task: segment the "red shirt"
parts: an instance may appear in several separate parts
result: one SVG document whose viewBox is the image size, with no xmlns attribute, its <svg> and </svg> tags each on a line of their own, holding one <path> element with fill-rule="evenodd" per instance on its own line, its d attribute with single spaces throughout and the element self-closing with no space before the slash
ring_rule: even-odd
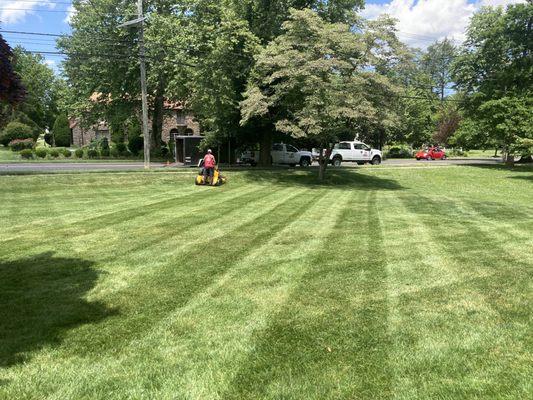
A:
<svg viewBox="0 0 533 400">
<path fill-rule="evenodd" d="M 214 168 L 216 164 L 214 156 L 211 154 L 206 154 L 204 158 L 204 167 L 207 168 Z"/>
</svg>

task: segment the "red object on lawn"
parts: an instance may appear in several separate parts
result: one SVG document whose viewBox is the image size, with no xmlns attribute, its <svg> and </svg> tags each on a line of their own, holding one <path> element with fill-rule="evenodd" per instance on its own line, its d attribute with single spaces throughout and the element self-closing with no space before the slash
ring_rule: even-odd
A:
<svg viewBox="0 0 533 400">
<path fill-rule="evenodd" d="M 438 147 L 433 147 L 424 150 L 420 150 L 420 151 L 416 153 L 415 158 L 418 160 L 424 159 L 427 160 L 444 160 L 447 158 L 446 154 L 443 150 Z"/>
</svg>

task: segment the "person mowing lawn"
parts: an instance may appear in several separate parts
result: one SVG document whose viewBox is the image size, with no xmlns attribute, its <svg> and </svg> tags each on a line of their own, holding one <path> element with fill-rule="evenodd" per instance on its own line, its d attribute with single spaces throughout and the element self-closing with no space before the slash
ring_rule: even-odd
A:
<svg viewBox="0 0 533 400">
<path fill-rule="evenodd" d="M 216 162 L 215 158 L 212 154 L 212 153 L 211 149 L 208 149 L 206 154 L 204 158 L 204 180 L 209 179 L 209 184 L 213 185 L 214 168 L 215 170 Z"/>
</svg>

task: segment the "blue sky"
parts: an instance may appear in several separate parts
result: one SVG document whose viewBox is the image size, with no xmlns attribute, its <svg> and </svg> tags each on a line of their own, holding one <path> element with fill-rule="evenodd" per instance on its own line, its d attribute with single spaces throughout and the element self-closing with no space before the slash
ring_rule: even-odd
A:
<svg viewBox="0 0 533 400">
<path fill-rule="evenodd" d="M 398 27 L 400 39 L 412 46 L 424 48 L 436 40 L 448 37 L 458 42 L 464 38 L 464 30 L 472 14 L 482 6 L 504 5 L 523 2 L 527 0 L 367 0 L 363 15 L 368 18 L 374 18 L 383 13 L 387 13 L 398 19 Z M 70 0 L 0 0 L 0 30 L 26 31 L 33 32 L 61 34 L 68 34 L 70 30 L 67 21 L 70 5 Z M 34 36 L 27 36 L 19 34 L 0 32 L 12 47 L 19 44 L 29 50 L 38 51 L 56 51 L 54 37 Z M 56 55 L 45 55 L 47 63 L 57 70 L 61 57 Z"/>
</svg>

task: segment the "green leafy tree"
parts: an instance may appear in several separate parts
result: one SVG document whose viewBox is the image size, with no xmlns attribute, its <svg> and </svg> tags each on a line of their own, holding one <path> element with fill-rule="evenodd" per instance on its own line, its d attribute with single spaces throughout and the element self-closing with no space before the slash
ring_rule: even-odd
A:
<svg viewBox="0 0 533 400">
<path fill-rule="evenodd" d="M 368 70 L 373 52 L 382 39 L 379 29 L 372 29 L 363 34 L 354 32 L 349 25 L 328 23 L 312 10 L 291 10 L 290 19 L 283 24 L 283 33 L 266 46 L 258 57 L 244 100 L 241 104 L 243 126 L 257 118 L 269 118 L 277 130 L 297 138 L 308 138 L 322 148 L 328 148 L 326 154 L 321 150 L 320 159 L 319 179 L 323 179 L 332 144 L 345 132 L 357 133 L 363 126 L 374 123 L 385 116 L 380 112 L 390 106 L 397 90 L 385 76 Z"/>
<path fill-rule="evenodd" d="M 465 117 L 470 121 L 468 125 L 482 127 L 483 135 L 481 143 L 491 143 L 503 148 L 507 156 L 507 162 L 511 164 L 514 160 L 514 154 L 519 148 L 524 139 L 533 139 L 531 127 L 533 84 L 533 4 L 530 0 L 527 4 L 510 5 L 506 8 L 484 8 L 473 16 L 468 30 L 465 45 L 453 66 L 453 75 L 458 89 L 465 93 Z"/>
<path fill-rule="evenodd" d="M 21 78 L 23 84 L 28 92 L 25 101 L 17 110 L 26 115 L 39 127 L 41 131 L 52 126 L 58 113 L 58 99 L 60 87 L 63 83 L 60 79 L 56 77 L 52 69 L 44 63 L 44 59 L 41 55 L 30 53 L 18 45 L 14 50 L 16 60 L 13 66 L 14 69 Z"/>
<path fill-rule="evenodd" d="M 54 125 L 52 129 L 52 133 L 55 146 L 64 147 L 69 147 L 71 144 L 71 133 L 68 120 L 66 114 L 60 113 L 57 117 L 55 121 Z"/>
<path fill-rule="evenodd" d="M 432 86 L 435 86 L 436 92 L 441 100 L 442 101 L 446 96 L 446 91 L 453 82 L 452 77 L 452 65 L 457 54 L 457 49 L 453 42 L 446 37 L 444 40 L 436 42 L 428 47 L 427 50 L 422 58 L 422 66 L 426 73 L 430 76 Z"/>
<path fill-rule="evenodd" d="M 33 132 L 31 127 L 22 123 L 18 122 L 11 122 L 6 125 L 0 136 L 0 144 L 6 146 L 12 141 L 18 139 L 33 139 Z"/>
</svg>

